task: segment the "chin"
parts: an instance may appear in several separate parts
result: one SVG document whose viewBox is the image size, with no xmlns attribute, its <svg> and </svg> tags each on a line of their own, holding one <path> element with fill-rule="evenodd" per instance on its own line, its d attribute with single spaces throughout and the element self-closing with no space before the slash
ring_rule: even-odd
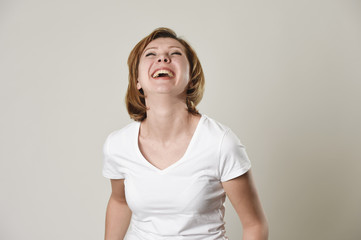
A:
<svg viewBox="0 0 361 240">
<path fill-rule="evenodd" d="M 160 94 L 170 94 L 173 92 L 171 90 L 167 89 L 159 89 L 153 93 Z"/>
<path fill-rule="evenodd" d="M 178 95 L 183 91 L 181 91 L 178 89 L 173 88 L 169 87 L 160 87 L 155 89 L 150 93 L 154 95 L 155 94 L 162 94 L 166 95 L 164 94 L 174 95 L 174 96 Z"/>
</svg>

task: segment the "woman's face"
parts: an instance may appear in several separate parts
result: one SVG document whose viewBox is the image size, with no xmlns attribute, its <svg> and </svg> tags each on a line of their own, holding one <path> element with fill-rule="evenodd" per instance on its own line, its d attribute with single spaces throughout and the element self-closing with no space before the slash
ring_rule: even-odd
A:
<svg viewBox="0 0 361 240">
<path fill-rule="evenodd" d="M 138 89 L 142 88 L 146 97 L 152 94 L 170 94 L 174 96 L 179 96 L 185 93 L 187 85 L 190 79 L 190 68 L 183 45 L 176 40 L 171 38 L 159 38 L 150 42 L 142 53 L 138 68 L 138 82 L 137 87 Z"/>
</svg>

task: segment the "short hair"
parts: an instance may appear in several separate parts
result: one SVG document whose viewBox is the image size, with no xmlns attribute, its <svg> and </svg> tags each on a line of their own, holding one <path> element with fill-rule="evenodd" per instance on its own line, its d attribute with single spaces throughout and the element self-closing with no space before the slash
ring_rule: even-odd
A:
<svg viewBox="0 0 361 240">
<path fill-rule="evenodd" d="M 187 86 L 186 95 L 186 103 L 188 112 L 194 115 L 198 115 L 199 113 L 196 107 L 201 100 L 203 96 L 205 80 L 203 70 L 200 62 L 195 51 L 192 48 L 186 41 L 177 36 L 175 32 L 168 28 L 162 27 L 156 29 L 151 33 L 135 45 L 128 58 L 129 76 L 129 80 L 128 87 L 125 99 L 127 110 L 131 118 L 137 121 L 143 121 L 147 116 L 146 112 L 147 108 L 145 102 L 145 98 L 143 89 L 137 90 L 138 69 L 141 55 L 148 44 L 152 41 L 158 38 L 171 38 L 176 40 L 184 46 L 190 67 L 190 80 Z"/>
</svg>

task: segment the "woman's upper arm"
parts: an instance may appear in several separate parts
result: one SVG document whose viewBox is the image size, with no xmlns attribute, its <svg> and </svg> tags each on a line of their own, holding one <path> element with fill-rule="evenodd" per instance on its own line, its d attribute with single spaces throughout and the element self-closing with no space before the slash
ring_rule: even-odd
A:
<svg viewBox="0 0 361 240">
<path fill-rule="evenodd" d="M 224 182 L 222 182 L 223 187 L 229 199 L 237 213 L 244 227 L 262 223 L 266 223 L 266 219 L 256 190 L 251 174 L 251 170 L 248 170 L 246 173 L 240 176 Z"/>
<path fill-rule="evenodd" d="M 111 179 L 111 184 L 112 192 L 111 197 L 112 197 L 117 200 L 122 202 L 126 202 L 125 193 L 124 183 L 124 179 Z"/>
</svg>

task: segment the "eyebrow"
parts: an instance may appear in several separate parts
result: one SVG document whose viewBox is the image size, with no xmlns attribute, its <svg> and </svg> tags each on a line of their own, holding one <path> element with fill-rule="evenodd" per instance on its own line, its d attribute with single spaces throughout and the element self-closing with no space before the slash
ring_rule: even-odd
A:
<svg viewBox="0 0 361 240">
<path fill-rule="evenodd" d="M 170 49 L 171 48 L 177 48 L 181 50 L 184 50 L 180 47 L 176 46 L 171 46 L 167 47 Z M 143 51 L 146 52 L 147 50 L 154 49 L 158 49 L 158 47 L 149 47 L 151 48 L 147 48 Z"/>
</svg>

